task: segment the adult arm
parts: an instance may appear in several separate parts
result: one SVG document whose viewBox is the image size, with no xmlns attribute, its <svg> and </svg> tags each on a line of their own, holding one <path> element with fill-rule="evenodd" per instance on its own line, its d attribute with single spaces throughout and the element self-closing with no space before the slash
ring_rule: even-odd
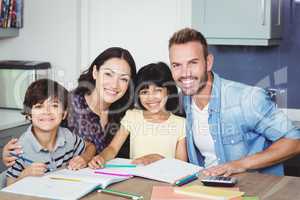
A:
<svg viewBox="0 0 300 200">
<path fill-rule="evenodd" d="M 104 165 L 106 161 L 113 159 L 118 153 L 120 149 L 124 143 L 127 138 L 129 134 L 129 133 L 126 129 L 126 128 L 121 125 L 120 129 L 118 130 L 116 134 L 113 138 L 109 145 L 101 152 L 97 155 L 89 162 L 88 166 L 93 169 L 96 169 L 103 166 Z"/>
<path fill-rule="evenodd" d="M 85 142 L 86 148 L 84 152 L 80 155 L 87 163 L 93 158 L 94 155 L 95 157 L 96 152 L 96 148 L 94 144 L 90 142 L 86 141 Z"/>
<path fill-rule="evenodd" d="M 237 160 L 213 167 L 203 171 L 207 175 L 224 175 L 228 176 L 233 173 L 243 172 L 247 170 L 263 168 L 277 164 L 294 156 L 300 153 L 300 129 L 296 128 L 283 112 L 277 109 L 276 105 L 264 91 L 260 89 L 253 89 L 253 91 L 248 91 L 249 95 L 243 96 L 247 99 L 242 99 L 241 103 L 243 116 L 245 120 L 244 124 L 246 124 L 268 140 L 273 142 L 269 147 L 260 152 Z"/>
<path fill-rule="evenodd" d="M 202 171 L 206 175 L 221 175 L 228 176 L 235 173 L 240 173 L 249 170 L 258 169 L 270 166 L 279 163 L 292 157 L 300 153 L 300 143 L 299 139 L 294 139 L 282 138 L 275 142 L 269 147 L 263 151 L 250 156 L 248 156 L 239 160 L 233 161 L 220 165 L 209 168 Z"/>
<path fill-rule="evenodd" d="M 94 144 L 90 142 L 84 141 L 85 146 L 85 150 L 79 155 L 75 156 L 74 158 L 70 160 L 68 167 L 69 169 L 74 170 L 80 169 L 86 167 L 88 163 L 93 157 L 96 153 L 96 148 Z"/>
<path fill-rule="evenodd" d="M 184 137 L 180 138 L 177 142 L 176 147 L 175 158 L 183 161 L 188 161 L 187 151 L 186 142 L 186 137 Z"/>
<path fill-rule="evenodd" d="M 14 151 L 17 155 L 18 154 L 22 153 L 22 148 L 18 143 L 18 139 L 14 138 L 13 138 L 4 146 L 2 154 L 2 160 L 4 164 L 6 167 L 10 167 L 15 164 L 16 157 L 10 155 L 10 152 Z"/>
</svg>

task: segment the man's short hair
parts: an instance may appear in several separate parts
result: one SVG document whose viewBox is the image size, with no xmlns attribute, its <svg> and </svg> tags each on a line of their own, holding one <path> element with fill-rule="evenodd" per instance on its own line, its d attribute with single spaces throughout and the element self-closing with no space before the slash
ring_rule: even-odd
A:
<svg viewBox="0 0 300 200">
<path fill-rule="evenodd" d="M 205 60 L 208 55 L 208 47 L 207 42 L 204 36 L 198 31 L 194 29 L 190 28 L 184 28 L 174 33 L 172 36 L 169 40 L 169 50 L 173 44 L 184 44 L 186 43 L 195 41 L 200 43 L 202 45 L 205 58 Z"/>
</svg>

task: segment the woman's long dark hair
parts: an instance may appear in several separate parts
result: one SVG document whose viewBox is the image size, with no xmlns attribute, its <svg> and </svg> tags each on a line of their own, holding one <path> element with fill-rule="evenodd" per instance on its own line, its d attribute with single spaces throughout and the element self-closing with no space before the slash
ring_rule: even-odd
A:
<svg viewBox="0 0 300 200">
<path fill-rule="evenodd" d="M 125 94 L 120 99 L 110 105 L 109 109 L 108 122 L 111 123 L 115 122 L 115 123 L 119 124 L 127 109 L 133 107 L 134 85 L 136 77 L 136 67 L 135 62 L 132 56 L 128 50 L 118 47 L 112 47 L 107 49 L 97 56 L 88 69 L 81 74 L 78 80 L 78 86 L 75 90 L 75 94 L 90 94 L 95 88 L 95 81 L 93 77 L 93 69 L 95 65 L 98 71 L 104 63 L 108 60 L 114 58 L 118 58 L 122 59 L 126 61 L 130 67 L 131 76 L 131 80 L 129 83 L 128 88 Z"/>
</svg>

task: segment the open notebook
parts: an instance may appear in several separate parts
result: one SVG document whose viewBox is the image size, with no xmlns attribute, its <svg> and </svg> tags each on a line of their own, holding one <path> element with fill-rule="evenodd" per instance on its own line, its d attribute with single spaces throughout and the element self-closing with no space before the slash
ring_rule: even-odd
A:
<svg viewBox="0 0 300 200">
<path fill-rule="evenodd" d="M 108 173 L 114 173 L 126 175 L 132 175 L 159 181 L 174 184 L 177 180 L 189 175 L 199 172 L 202 168 L 198 166 L 185 162 L 181 161 L 181 160 L 165 158 L 165 159 L 160 160 L 145 166 L 140 166 L 140 165 L 135 168 L 107 168 L 96 170 L 96 171 Z M 115 163 L 130 164 L 133 160 L 127 159 L 116 158 L 108 163 Z"/>
<path fill-rule="evenodd" d="M 65 199 L 69 200 L 78 199 L 92 191 L 98 186 L 104 188 L 113 183 L 129 179 L 133 176 L 137 176 L 173 184 L 177 180 L 188 175 L 196 173 L 200 171 L 201 167 L 178 160 L 174 159 L 163 159 L 145 166 L 139 166 L 132 168 L 107 168 L 95 170 L 87 168 L 75 171 L 63 169 L 50 173 L 42 177 L 27 177 L 1 190 L 3 191 L 26 195 L 42 197 L 53 199 Z M 109 164 L 130 164 L 131 160 L 117 158 L 107 163 Z M 103 173 L 110 174 L 112 175 L 106 175 Z M 99 173 L 96 172 L 103 172 Z"/>
<path fill-rule="evenodd" d="M 53 199 L 58 199 L 69 200 L 78 199 L 99 187 L 104 188 L 113 183 L 122 181 L 131 178 L 130 176 L 113 176 L 98 174 L 97 175 L 93 169 L 85 168 L 80 170 L 74 171 L 66 169 L 59 170 L 48 174 L 42 177 L 26 177 L 15 183 L 1 190 L 5 192 L 9 192 L 26 195 L 35 196 Z"/>
</svg>

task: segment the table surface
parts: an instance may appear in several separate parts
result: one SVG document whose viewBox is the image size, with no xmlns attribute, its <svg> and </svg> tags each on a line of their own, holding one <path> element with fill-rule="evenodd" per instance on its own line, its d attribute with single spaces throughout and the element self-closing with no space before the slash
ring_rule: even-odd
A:
<svg viewBox="0 0 300 200">
<path fill-rule="evenodd" d="M 241 189 L 239 190 L 245 192 L 249 196 L 259 196 L 260 199 L 267 200 L 283 200 L 300 199 L 300 178 L 298 177 L 282 176 L 282 177 L 256 173 L 244 173 L 234 176 L 238 178 L 238 187 Z M 108 188 L 115 189 L 121 191 L 131 192 L 136 194 L 143 195 L 145 200 L 150 200 L 151 198 L 152 186 L 168 186 L 169 184 L 159 182 L 141 178 L 135 178 L 122 182 L 112 185 Z M 105 200 L 119 200 L 123 198 L 110 195 L 94 192 L 81 199 L 86 200 L 94 200 L 98 199 Z M 37 200 L 42 198 L 31 197 L 2 192 L 0 192 L 0 200 L 9 200 L 13 199 L 24 200 Z M 189 184 L 201 184 L 199 179 Z"/>
</svg>

